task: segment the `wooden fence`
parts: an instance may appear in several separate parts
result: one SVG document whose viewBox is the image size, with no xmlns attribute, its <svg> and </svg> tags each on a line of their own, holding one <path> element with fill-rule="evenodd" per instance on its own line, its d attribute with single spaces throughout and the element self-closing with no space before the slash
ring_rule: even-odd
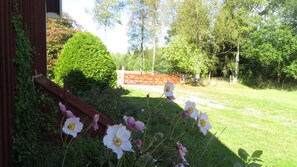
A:
<svg viewBox="0 0 297 167">
<path fill-rule="evenodd" d="M 148 85 L 162 85 L 166 83 L 167 81 L 171 82 L 175 84 L 180 83 L 180 75 L 175 75 L 157 74 L 153 75 L 149 74 L 130 74 L 124 73 L 123 76 L 123 83 L 126 84 L 131 84 Z"/>
</svg>

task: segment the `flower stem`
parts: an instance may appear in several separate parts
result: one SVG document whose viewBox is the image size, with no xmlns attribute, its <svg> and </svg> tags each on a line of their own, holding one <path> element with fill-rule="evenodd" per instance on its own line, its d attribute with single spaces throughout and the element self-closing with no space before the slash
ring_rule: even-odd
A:
<svg viewBox="0 0 297 167">
<path fill-rule="evenodd" d="M 146 123 L 146 129 L 148 129 L 151 117 L 152 113 L 152 111 L 165 99 L 162 99 L 158 102 L 160 103 L 156 103 L 158 104 L 154 106 L 153 110 L 150 110 L 150 109 L 148 105 L 148 110 L 149 114 L 148 119 Z M 145 145 L 146 138 L 147 130 L 144 132 L 143 143 Z M 164 94 L 164 93 L 159 97 L 162 98 Z M 149 105 L 149 99 L 147 103 Z"/>
<path fill-rule="evenodd" d="M 64 167 L 66 157 L 68 150 L 68 146 L 66 146 L 66 150 L 64 155 L 62 163 L 62 167 Z"/>
<path fill-rule="evenodd" d="M 65 116 L 64 114 L 60 123 L 60 135 L 61 141 L 63 145 L 65 144 L 63 138 L 62 127 L 63 129 L 63 123 Z"/>
<path fill-rule="evenodd" d="M 174 132 L 177 125 L 182 117 L 183 116 L 180 116 L 175 123 L 171 132 L 169 138 L 171 138 L 173 133 Z M 170 130 L 171 130 L 171 129 L 170 128 Z"/>
<path fill-rule="evenodd" d="M 157 148 L 168 138 L 165 137 L 154 149 L 151 153 L 151 156 Z"/>
</svg>

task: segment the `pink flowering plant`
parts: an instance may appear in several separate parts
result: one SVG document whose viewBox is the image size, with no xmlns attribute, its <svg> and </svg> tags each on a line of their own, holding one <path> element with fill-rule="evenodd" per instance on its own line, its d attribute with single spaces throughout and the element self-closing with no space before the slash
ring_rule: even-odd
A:
<svg viewBox="0 0 297 167">
<path fill-rule="evenodd" d="M 164 86 L 164 91 L 161 98 L 158 102 L 150 98 L 148 93 L 146 100 L 147 102 L 147 107 L 142 109 L 137 115 L 123 115 L 122 121 L 117 124 L 112 125 L 108 125 L 105 135 L 101 141 L 105 148 L 105 151 L 102 151 L 103 157 L 101 164 L 104 166 L 165 166 L 187 166 L 191 165 L 187 158 L 188 154 L 195 154 L 195 150 L 190 149 L 191 145 L 184 144 L 188 137 L 190 137 L 197 133 L 202 136 L 206 135 L 211 126 L 209 122 L 207 114 L 199 111 L 195 103 L 189 100 L 185 102 L 184 109 L 176 111 L 170 111 L 160 112 L 165 106 L 176 105 L 172 102 L 175 100 L 174 91 L 174 85 L 168 81 Z M 84 125 L 79 118 L 78 118 L 61 103 L 59 103 L 60 111 L 64 115 L 61 124 L 61 139 L 65 145 L 66 151 L 63 160 L 62 167 L 64 164 L 68 146 L 80 136 L 83 136 L 89 129 L 98 130 L 98 125 L 99 115 L 94 115 L 93 122 L 84 129 Z M 207 146 L 200 147 L 204 149 L 203 153 L 198 157 L 202 158 L 206 151 Z M 151 105 L 151 100 L 155 102 Z M 70 140 L 66 138 L 70 136 Z"/>
<path fill-rule="evenodd" d="M 112 153 L 105 164 L 111 164 L 115 163 L 119 166 L 143 166 L 149 166 L 153 165 L 158 166 L 188 166 L 187 155 L 190 152 L 187 147 L 191 147 L 183 144 L 182 141 L 186 141 L 186 137 L 194 133 L 199 133 L 203 136 L 207 134 L 207 132 L 211 127 L 206 113 L 199 112 L 194 102 L 186 101 L 184 110 L 174 111 L 175 116 L 171 118 L 157 111 L 162 109 L 164 105 L 173 105 L 173 100 L 175 100 L 174 93 L 174 85 L 168 81 L 164 86 L 164 91 L 161 96 L 161 100 L 152 106 L 150 103 L 150 98 L 148 93 L 147 98 L 147 107 L 141 111 L 138 115 L 139 119 L 133 116 L 124 115 L 121 123 L 112 126 L 108 126 L 106 134 L 103 139 L 103 143 L 108 149 L 108 151 Z M 112 159 L 116 157 L 117 161 Z M 179 129 L 184 128 L 184 131 Z M 160 122 L 162 119 L 165 121 Z"/>
<path fill-rule="evenodd" d="M 76 117 L 70 110 L 67 110 L 65 105 L 60 102 L 59 103 L 59 109 L 63 116 L 61 121 L 60 128 L 61 126 L 60 136 L 63 146 L 65 149 L 65 151 L 62 163 L 62 167 L 65 165 L 65 161 L 68 151 L 69 148 L 72 143 L 80 137 L 81 137 L 89 131 L 91 127 L 92 129 L 96 131 L 99 127 L 98 126 L 99 114 L 95 114 L 92 119 L 92 123 L 88 124 L 90 125 L 84 129 L 84 124 L 81 122 L 80 117 Z"/>
</svg>

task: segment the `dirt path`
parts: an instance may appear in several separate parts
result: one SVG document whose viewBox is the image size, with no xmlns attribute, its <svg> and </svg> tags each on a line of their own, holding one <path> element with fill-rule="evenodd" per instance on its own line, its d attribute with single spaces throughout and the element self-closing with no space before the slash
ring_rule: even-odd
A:
<svg viewBox="0 0 297 167">
<path fill-rule="evenodd" d="M 184 106 L 186 101 L 189 100 L 196 103 L 208 106 L 208 107 L 220 109 L 226 108 L 227 107 L 223 105 L 216 101 L 209 99 L 205 99 L 200 97 L 194 96 L 194 93 L 190 91 L 186 90 L 182 90 L 177 88 L 176 87 L 174 91 L 175 95 L 175 102 L 181 106 Z M 163 93 L 163 86 L 158 86 L 140 85 L 123 85 L 123 87 L 130 88 L 128 87 L 133 88 L 140 89 L 150 93 L 151 92 L 160 92 L 160 94 Z"/>
</svg>

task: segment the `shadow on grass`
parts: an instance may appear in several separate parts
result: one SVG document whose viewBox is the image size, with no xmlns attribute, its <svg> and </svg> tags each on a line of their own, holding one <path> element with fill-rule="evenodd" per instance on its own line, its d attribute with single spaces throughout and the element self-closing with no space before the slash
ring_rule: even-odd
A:
<svg viewBox="0 0 297 167">
<path fill-rule="evenodd" d="M 176 103 L 168 101 L 164 98 L 128 97 L 122 97 L 122 100 L 129 104 L 136 106 L 135 109 L 135 113 L 136 119 L 143 121 L 146 125 L 146 132 L 152 136 L 160 131 L 166 137 L 171 138 L 160 151 L 155 153 L 154 158 L 159 157 L 158 161 L 160 166 L 170 166 L 169 162 L 173 164 L 176 163 L 177 159 L 168 159 L 167 154 L 177 153 L 175 146 L 175 142 L 180 141 L 188 149 L 188 153 L 186 154 L 186 158 L 190 166 L 233 166 L 233 164 L 237 162 L 244 164 L 242 160 L 221 142 L 218 137 L 221 132 L 214 134 L 208 132 L 205 136 L 201 133 L 197 127 L 195 120 L 191 118 L 184 118 L 182 115 L 183 109 L 179 107 Z M 175 129 L 171 136 L 171 132 L 170 128 L 171 124 Z M 149 117 L 151 111 L 151 116 L 149 125 L 147 123 L 148 117 Z M 145 112 L 140 112 L 143 108 Z M 158 154 L 164 155 L 160 157 Z M 185 132 L 187 134 L 182 136 Z M 183 137 L 178 138 L 179 136 Z"/>
<path fill-rule="evenodd" d="M 142 121 L 146 124 L 147 135 L 152 137 L 157 133 L 162 133 L 167 140 L 152 154 L 153 158 L 157 160 L 158 166 L 172 166 L 178 162 L 178 155 L 175 144 L 179 140 L 188 150 L 186 157 L 190 166 L 233 166 L 234 163 L 238 162 L 243 163 L 239 157 L 230 150 L 222 143 L 220 141 L 216 135 L 209 133 L 205 136 L 201 133 L 199 131 L 196 125 L 193 126 L 194 120 L 189 118 L 187 119 L 182 117 L 183 109 L 179 107 L 176 103 L 168 101 L 165 98 L 129 97 L 129 91 L 121 88 L 117 89 L 113 89 L 92 79 L 88 79 L 81 71 L 75 70 L 77 71 L 71 71 L 67 77 L 66 75 L 66 81 L 68 84 L 68 90 L 79 97 L 88 104 L 113 120 L 115 124 L 123 123 L 123 115 L 133 116 Z M 146 142 L 143 138 L 144 142 L 144 148 L 151 142 L 148 138 Z M 159 139 L 159 141 L 153 142 L 157 145 L 164 139 Z M 147 125 L 147 121 L 150 116 L 150 121 Z M 172 153 L 176 155 L 172 157 Z"/>
</svg>

